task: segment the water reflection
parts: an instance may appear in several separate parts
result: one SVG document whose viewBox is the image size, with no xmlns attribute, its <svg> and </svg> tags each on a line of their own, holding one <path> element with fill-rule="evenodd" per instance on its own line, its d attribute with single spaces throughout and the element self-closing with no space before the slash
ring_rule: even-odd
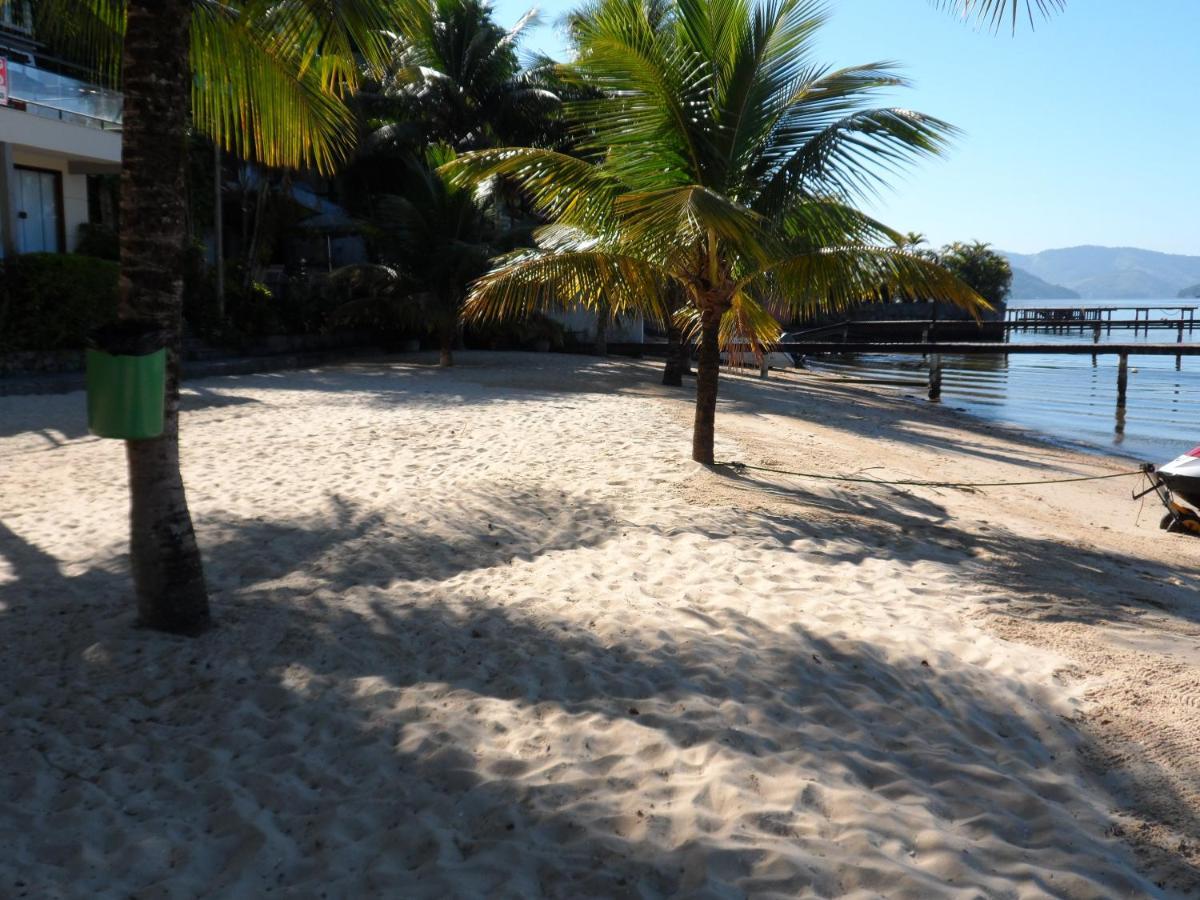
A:
<svg viewBox="0 0 1200 900">
<path fill-rule="evenodd" d="M 986 417 L 1033 429 L 1061 441 L 1112 450 L 1141 460 L 1160 462 L 1181 454 L 1200 442 L 1200 358 L 1190 357 L 1177 369 L 1175 356 L 1131 357 L 1126 408 L 1117 409 L 1118 366 L 1116 356 L 1032 354 L 1003 355 L 1001 344 L 995 356 L 942 357 L 941 403 Z M 810 368 L 863 383 L 893 386 L 923 397 L 928 393 L 929 360 L 916 357 L 842 356 L 809 359 Z M 1014 334 L 1012 342 L 1081 343 L 1080 334 L 1049 335 L 1031 332 Z M 1099 343 L 1162 342 L 1158 332 L 1134 336 L 1130 330 L 1115 330 Z M 1091 333 L 1081 339 L 1090 342 Z"/>
</svg>

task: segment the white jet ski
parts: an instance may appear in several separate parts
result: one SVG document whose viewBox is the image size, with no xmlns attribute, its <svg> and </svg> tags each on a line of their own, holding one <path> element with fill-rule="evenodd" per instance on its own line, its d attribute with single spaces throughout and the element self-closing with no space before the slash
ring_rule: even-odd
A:
<svg viewBox="0 0 1200 900">
<path fill-rule="evenodd" d="M 1187 532 L 1200 535 L 1200 446 L 1160 467 L 1146 466 L 1145 471 L 1151 481 L 1151 487 L 1140 496 L 1153 491 L 1157 493 L 1168 511 L 1159 525 L 1165 530 Z"/>
</svg>

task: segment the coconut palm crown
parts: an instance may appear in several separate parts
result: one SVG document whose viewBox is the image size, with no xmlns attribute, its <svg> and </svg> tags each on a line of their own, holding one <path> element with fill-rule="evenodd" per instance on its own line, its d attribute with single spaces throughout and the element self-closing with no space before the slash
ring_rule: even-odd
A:
<svg viewBox="0 0 1200 900">
<path fill-rule="evenodd" d="M 666 4 L 644 0 L 599 0 L 571 25 L 579 53 L 570 75 L 598 88 L 604 99 L 575 103 L 568 112 L 578 124 L 577 156 L 526 148 L 486 150 L 463 155 L 444 170 L 453 179 L 478 182 L 500 175 L 518 184 L 550 224 L 539 232 L 537 246 L 502 258 L 473 288 L 465 313 L 472 318 L 519 316 L 544 307 L 606 304 L 617 314 L 634 312 L 664 320 L 670 285 L 682 292 L 699 337 L 693 459 L 714 463 L 714 422 L 721 343 L 739 335 L 760 347 L 778 338 L 777 313 L 836 309 L 874 298 L 886 287 L 934 297 L 977 310 L 987 304 L 939 265 L 896 246 L 899 234 L 855 210 L 854 201 L 882 186 L 887 175 L 909 160 L 939 154 L 954 132 L 947 123 L 905 109 L 869 107 L 871 95 L 906 83 L 887 62 L 835 69 L 817 63 L 812 41 L 825 20 L 824 4 L 808 0 L 676 0 Z"/>
<path fill-rule="evenodd" d="M 519 54 L 520 43 L 528 27 L 538 22 L 534 10 L 529 11 L 509 30 L 497 25 L 491 5 L 483 0 L 406 0 L 402 33 L 391 35 L 386 65 L 361 96 L 371 112 L 383 112 L 382 118 L 408 120 L 409 130 L 394 122 L 377 127 L 368 138 L 368 146 L 394 143 L 398 138 L 447 143 L 457 151 L 531 140 L 559 101 L 545 83 L 543 63 L 523 68 Z"/>
</svg>

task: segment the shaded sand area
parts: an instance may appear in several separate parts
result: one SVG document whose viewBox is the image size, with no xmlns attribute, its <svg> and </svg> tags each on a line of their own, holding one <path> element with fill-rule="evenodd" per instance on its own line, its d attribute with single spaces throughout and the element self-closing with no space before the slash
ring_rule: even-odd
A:
<svg viewBox="0 0 1200 900">
<path fill-rule="evenodd" d="M 0 897 L 265 897 L 1191 897 L 1199 887 L 1200 542 L 1157 532 L 1157 511 L 1128 501 L 1133 480 L 987 492 L 836 484 L 761 472 L 706 471 L 688 462 L 690 391 L 659 387 L 653 364 L 544 355 L 465 354 L 458 370 L 386 363 L 192 382 L 185 401 L 185 473 L 221 627 L 195 642 L 131 629 L 122 446 L 85 436 L 82 395 L 0 399 Z M 927 405 L 802 373 L 769 380 L 727 379 L 718 420 L 718 456 L 773 468 L 987 481 L 1112 472 L 1125 464 L 1056 449 Z"/>
</svg>

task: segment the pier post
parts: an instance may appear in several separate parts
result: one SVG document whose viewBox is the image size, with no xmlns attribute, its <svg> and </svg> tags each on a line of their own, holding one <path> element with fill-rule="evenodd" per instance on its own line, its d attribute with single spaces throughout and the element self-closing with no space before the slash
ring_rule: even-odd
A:
<svg viewBox="0 0 1200 900">
<path fill-rule="evenodd" d="M 1126 404 L 1128 379 L 1128 353 L 1120 353 L 1119 358 L 1117 392 L 1117 404 L 1119 408 L 1124 408 Z"/>
<path fill-rule="evenodd" d="M 941 355 L 937 353 L 929 355 L 929 372 L 928 399 L 931 401 L 939 401 L 941 393 L 942 381 Z"/>
<path fill-rule="evenodd" d="M 1098 344 L 1100 340 L 1100 335 L 1101 327 L 1098 321 L 1093 330 L 1093 344 Z M 1097 367 L 1098 359 L 1097 354 L 1093 353 L 1091 358 L 1093 367 Z"/>
<path fill-rule="evenodd" d="M 1184 324 L 1183 312 L 1181 310 L 1177 331 L 1177 344 L 1183 344 Z M 1176 354 L 1176 369 L 1177 371 L 1181 370 L 1182 358 L 1182 354 Z"/>
</svg>

